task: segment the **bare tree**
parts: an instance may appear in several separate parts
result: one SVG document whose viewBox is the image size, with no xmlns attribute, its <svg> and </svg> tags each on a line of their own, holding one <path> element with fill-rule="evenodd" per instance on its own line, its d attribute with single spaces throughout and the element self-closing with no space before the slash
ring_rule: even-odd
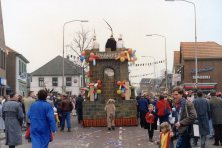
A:
<svg viewBox="0 0 222 148">
<path fill-rule="evenodd" d="M 81 25 L 81 29 L 78 31 L 74 33 L 74 37 L 72 43 L 70 43 L 70 44 L 66 46 L 70 48 L 71 48 L 72 52 L 73 50 L 75 54 L 77 57 L 80 57 L 82 52 L 83 51 L 87 49 L 90 49 L 92 45 L 93 37 L 92 33 L 90 32 L 92 31 L 87 30 L 82 26 L 84 25 Z M 82 68 L 83 81 L 83 85 L 85 88 L 85 69 L 89 66 L 87 65 L 78 65 Z"/>
</svg>

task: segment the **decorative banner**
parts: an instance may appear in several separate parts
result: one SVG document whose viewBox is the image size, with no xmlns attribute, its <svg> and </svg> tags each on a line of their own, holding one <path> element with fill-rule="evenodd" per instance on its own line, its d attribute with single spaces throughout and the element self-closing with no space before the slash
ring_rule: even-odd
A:
<svg viewBox="0 0 222 148">
<path fill-rule="evenodd" d="M 153 64 L 157 65 L 155 64 L 162 64 L 166 61 L 164 60 L 160 60 L 162 61 L 157 61 L 154 63 L 155 62 L 146 63 L 142 63 L 134 64 L 132 63 L 128 64 L 128 66 L 133 67 L 137 67 L 148 66 L 152 66 Z"/>
<path fill-rule="evenodd" d="M 132 78 L 135 77 L 142 77 L 150 75 L 153 75 L 155 73 L 148 73 L 146 74 L 140 75 L 138 75 L 128 76 Z"/>
</svg>

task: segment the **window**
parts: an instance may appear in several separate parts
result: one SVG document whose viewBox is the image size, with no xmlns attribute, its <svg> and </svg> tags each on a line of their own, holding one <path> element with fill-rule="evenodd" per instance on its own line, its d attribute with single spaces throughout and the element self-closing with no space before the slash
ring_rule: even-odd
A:
<svg viewBox="0 0 222 148">
<path fill-rule="evenodd" d="M 66 86 L 72 86 L 72 78 L 70 77 L 66 77 Z"/>
<path fill-rule="evenodd" d="M 58 78 L 57 77 L 53 77 L 52 80 L 52 86 L 58 86 Z"/>
<path fill-rule="evenodd" d="M 77 83 L 77 79 L 73 79 L 75 80 L 72 82 Z"/>
<path fill-rule="evenodd" d="M 104 71 L 104 80 L 113 81 L 114 79 L 114 70 L 110 68 L 106 68 Z"/>
<path fill-rule="evenodd" d="M 40 77 L 39 80 L 39 87 L 44 87 L 44 78 Z"/>
<path fill-rule="evenodd" d="M 71 97 L 72 93 L 71 91 L 67 91 L 66 93 L 69 97 L 70 95 Z"/>
</svg>

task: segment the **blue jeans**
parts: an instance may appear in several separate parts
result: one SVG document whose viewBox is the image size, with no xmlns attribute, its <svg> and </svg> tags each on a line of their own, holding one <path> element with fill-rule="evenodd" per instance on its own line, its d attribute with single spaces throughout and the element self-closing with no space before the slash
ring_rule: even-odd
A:
<svg viewBox="0 0 222 148">
<path fill-rule="evenodd" d="M 63 112 L 62 115 L 61 124 L 61 128 L 64 129 L 65 125 L 65 119 L 67 123 L 67 128 L 71 128 L 70 114 L 70 112 Z"/>
<path fill-rule="evenodd" d="M 188 128 L 183 134 L 179 134 L 178 137 L 177 141 L 176 148 L 193 148 L 191 147 L 190 138 L 191 140 L 190 134 Z"/>
</svg>

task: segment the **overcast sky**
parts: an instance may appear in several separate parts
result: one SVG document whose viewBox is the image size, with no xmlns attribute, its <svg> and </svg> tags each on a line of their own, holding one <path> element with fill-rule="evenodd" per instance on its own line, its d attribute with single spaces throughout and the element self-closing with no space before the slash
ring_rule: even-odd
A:
<svg viewBox="0 0 222 148">
<path fill-rule="evenodd" d="M 176 2 L 166 2 L 163 0 L 106 0 L 2 0 L 2 10 L 6 45 L 24 55 L 30 62 L 28 65 L 28 72 L 32 72 L 53 58 L 58 55 L 62 55 L 62 34 L 64 22 L 76 19 L 85 19 L 90 21 L 82 25 L 91 31 L 95 28 L 98 41 L 103 52 L 106 40 L 111 35 L 103 19 L 106 19 L 111 25 L 114 31 L 114 36 L 117 40 L 119 34 L 123 34 L 123 38 L 126 47 L 132 48 L 137 51 L 137 56 L 146 55 L 155 57 L 158 60 L 164 60 L 164 40 L 159 37 L 145 37 L 145 35 L 155 33 L 167 36 L 167 57 L 169 70 L 172 71 L 173 59 L 173 50 L 179 50 L 180 42 L 194 41 L 194 19 L 193 6 L 188 3 L 178 1 Z M 198 41 L 214 41 L 222 45 L 222 0 L 189 0 L 196 3 L 197 11 L 197 35 Z M 71 42 L 74 32 L 78 31 L 80 25 L 79 21 L 66 25 L 65 31 L 65 45 Z M 137 74 L 149 73 L 154 68 L 148 67 L 148 71 L 141 70 L 137 70 Z M 163 64 L 157 67 L 159 72 L 164 68 Z M 70 50 L 66 49 L 66 54 Z M 150 58 L 145 61 L 151 61 Z"/>
</svg>

